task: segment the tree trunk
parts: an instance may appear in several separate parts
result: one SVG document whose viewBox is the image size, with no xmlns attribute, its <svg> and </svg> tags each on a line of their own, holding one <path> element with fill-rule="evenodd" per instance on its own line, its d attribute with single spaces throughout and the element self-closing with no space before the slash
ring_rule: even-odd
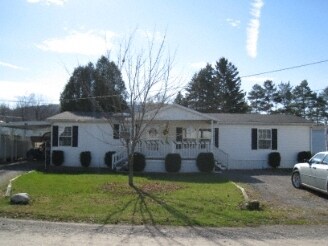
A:
<svg viewBox="0 0 328 246">
<path fill-rule="evenodd" d="M 129 154 L 128 161 L 128 165 L 129 171 L 128 180 L 129 186 L 133 187 L 134 186 L 133 179 L 133 154 Z"/>
<path fill-rule="evenodd" d="M 126 142 L 127 146 L 128 162 L 128 180 L 129 186 L 133 187 L 134 186 L 133 177 L 133 157 L 134 149 L 131 145 L 130 147 L 130 141 L 128 141 Z M 131 147 L 132 147 L 132 149 L 130 148 Z M 132 150 L 133 149 L 133 152 Z"/>
</svg>

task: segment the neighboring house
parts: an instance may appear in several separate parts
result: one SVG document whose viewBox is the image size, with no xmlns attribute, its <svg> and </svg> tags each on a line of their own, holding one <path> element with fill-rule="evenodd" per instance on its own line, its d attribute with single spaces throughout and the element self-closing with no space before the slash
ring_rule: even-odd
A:
<svg viewBox="0 0 328 246">
<path fill-rule="evenodd" d="M 40 139 L 45 133 L 50 131 L 50 126 L 48 123 L 41 121 L 21 121 L 19 122 L 15 122 L 3 123 L 5 122 L 0 123 L 0 162 L 6 162 L 13 161 L 26 158 L 26 153 L 29 149 L 33 147 L 34 139 Z"/>
<path fill-rule="evenodd" d="M 311 129 L 312 123 L 299 117 L 286 115 L 233 114 L 209 114 L 201 113 L 179 105 L 172 104 L 162 108 L 152 121 L 150 125 L 146 127 L 143 135 L 137 147 L 137 151 L 143 153 L 146 158 L 146 167 L 144 171 L 165 172 L 164 162 L 165 156 L 169 153 L 180 153 L 182 160 L 181 172 L 197 172 L 196 159 L 200 152 L 213 152 L 216 161 L 231 169 L 260 169 L 268 167 L 267 160 L 269 152 L 278 151 L 281 155 L 281 167 L 292 167 L 295 163 L 298 152 L 311 150 Z M 52 150 L 64 150 L 64 166 L 80 166 L 79 155 L 82 151 L 91 151 L 92 158 L 91 167 L 105 167 L 104 158 L 106 152 L 111 151 L 117 152 L 113 156 L 113 165 L 126 159 L 126 152 L 123 142 L 120 138 L 120 125 L 113 120 L 94 113 L 82 113 L 64 112 L 47 119 L 52 124 Z M 152 119 L 152 111 L 147 114 Z"/>
</svg>

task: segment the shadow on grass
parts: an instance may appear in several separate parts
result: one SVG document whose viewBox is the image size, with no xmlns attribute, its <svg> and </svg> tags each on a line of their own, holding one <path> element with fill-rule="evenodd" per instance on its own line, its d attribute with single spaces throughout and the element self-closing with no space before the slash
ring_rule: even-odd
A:
<svg viewBox="0 0 328 246">
<path fill-rule="evenodd" d="M 127 202 L 121 207 L 110 213 L 104 220 L 104 224 L 114 223 L 118 223 L 121 221 L 115 220 L 115 217 L 127 211 L 124 210 L 128 210 L 130 206 L 133 206 L 132 211 L 132 216 L 130 219 L 131 224 L 135 224 L 150 225 L 154 226 L 158 224 L 163 224 L 163 221 L 157 221 L 153 211 L 149 206 L 149 204 L 153 204 L 158 205 L 158 209 L 163 209 L 169 214 L 172 219 L 168 218 L 168 225 L 171 220 L 175 220 L 179 224 L 190 226 L 201 225 L 197 220 L 192 219 L 185 214 L 155 195 L 145 191 L 135 185 L 130 187 L 136 192 L 136 198 L 132 199 Z"/>
<path fill-rule="evenodd" d="M 124 213 L 132 204 L 132 215 L 130 219 L 131 228 L 129 234 L 122 238 L 122 242 L 130 240 L 136 230 L 136 225 L 143 225 L 146 230 L 146 232 L 150 234 L 152 238 L 156 241 L 158 236 L 164 237 L 170 244 L 179 245 L 183 245 L 174 239 L 174 235 L 166 232 L 163 228 L 163 224 L 170 225 L 172 221 L 177 225 L 187 226 L 191 230 L 197 232 L 197 227 L 201 226 L 201 223 L 196 220 L 191 218 L 187 215 L 157 196 L 145 191 L 134 185 L 130 188 L 136 192 L 136 198 L 128 201 L 126 204 L 117 210 L 110 213 L 105 220 L 103 226 L 115 222 L 120 223 L 113 218 L 121 213 Z M 158 206 L 158 209 L 162 209 L 168 213 L 167 222 L 166 224 L 161 218 L 160 222 L 156 217 L 156 215 L 150 206 L 150 204 L 154 204 Z"/>
</svg>

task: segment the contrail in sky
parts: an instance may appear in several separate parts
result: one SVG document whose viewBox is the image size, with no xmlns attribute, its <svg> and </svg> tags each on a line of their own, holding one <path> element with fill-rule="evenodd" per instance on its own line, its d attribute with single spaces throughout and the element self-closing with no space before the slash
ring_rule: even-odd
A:
<svg viewBox="0 0 328 246">
<path fill-rule="evenodd" d="M 247 41 L 246 46 L 247 52 L 250 57 L 255 58 L 257 55 L 257 46 L 259 34 L 260 22 L 261 10 L 264 4 L 264 0 L 254 0 L 252 3 L 252 7 L 250 11 L 251 17 L 251 18 L 248 24 L 247 31 Z"/>
</svg>

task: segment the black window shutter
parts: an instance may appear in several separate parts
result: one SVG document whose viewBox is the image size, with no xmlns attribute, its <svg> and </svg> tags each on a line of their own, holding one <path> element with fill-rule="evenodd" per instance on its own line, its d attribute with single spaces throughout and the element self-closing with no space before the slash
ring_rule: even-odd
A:
<svg viewBox="0 0 328 246">
<path fill-rule="evenodd" d="M 113 127 L 113 138 L 115 139 L 119 139 L 119 128 L 120 128 L 119 124 L 114 124 Z"/>
<path fill-rule="evenodd" d="M 182 128 L 181 127 L 177 127 L 176 130 L 176 140 L 177 142 L 181 142 L 182 140 Z"/>
<path fill-rule="evenodd" d="M 58 126 L 53 126 L 52 129 L 52 146 L 57 147 L 58 145 Z"/>
<path fill-rule="evenodd" d="M 257 148 L 257 128 L 252 128 L 252 135 L 251 137 L 252 141 L 252 145 L 251 143 L 252 150 L 256 150 Z"/>
<path fill-rule="evenodd" d="M 78 126 L 73 126 L 73 130 L 72 133 L 73 131 L 73 136 L 72 147 L 78 147 Z"/>
<path fill-rule="evenodd" d="M 218 149 L 219 145 L 219 128 L 215 128 L 214 131 L 214 143 L 215 147 L 217 147 Z"/>
<path fill-rule="evenodd" d="M 278 142 L 277 129 L 272 129 L 272 150 L 277 150 L 278 144 Z"/>
</svg>

